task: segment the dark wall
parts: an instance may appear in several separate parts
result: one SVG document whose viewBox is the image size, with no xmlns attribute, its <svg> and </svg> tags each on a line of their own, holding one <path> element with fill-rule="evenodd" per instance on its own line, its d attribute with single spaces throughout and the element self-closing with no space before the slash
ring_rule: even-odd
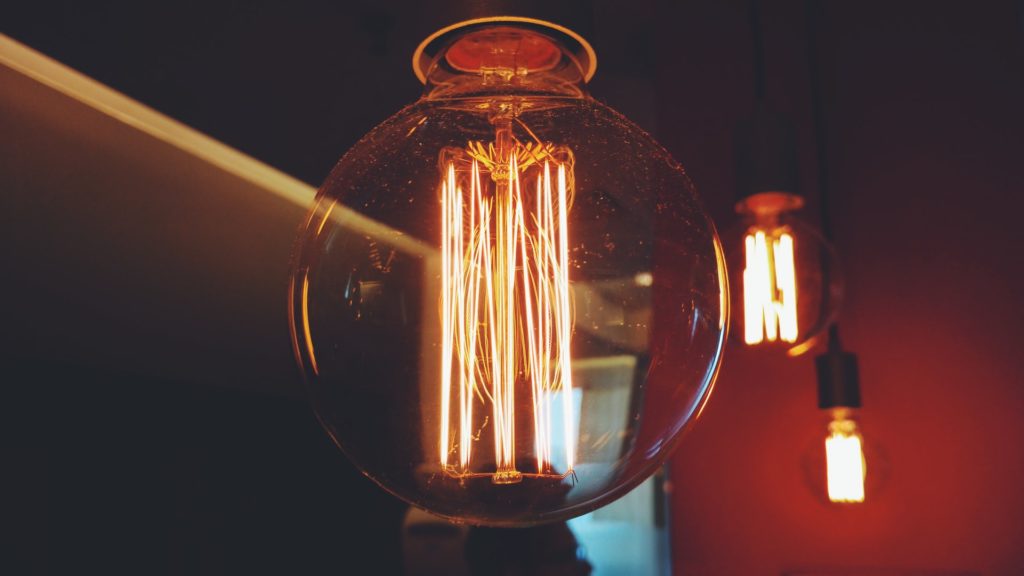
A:
<svg viewBox="0 0 1024 576">
<path fill-rule="evenodd" d="M 13 462 L 19 463 L 13 482 L 16 498 L 10 509 L 17 533 L 3 563 L 8 574 L 282 574 L 401 573 L 400 528 L 406 506 L 375 487 L 338 454 L 303 402 L 171 382 L 157 382 L 150 376 L 47 363 L 44 374 L 32 367 L 7 365 L 7 373 L 30 392 L 15 396 L 19 412 L 12 418 L 19 431 Z"/>
</svg>

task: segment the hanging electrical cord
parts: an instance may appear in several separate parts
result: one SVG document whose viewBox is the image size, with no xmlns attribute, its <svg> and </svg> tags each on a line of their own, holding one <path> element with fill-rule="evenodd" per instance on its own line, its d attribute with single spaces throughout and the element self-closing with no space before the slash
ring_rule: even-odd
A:
<svg viewBox="0 0 1024 576">
<path fill-rule="evenodd" d="M 753 58 L 754 68 L 754 92 L 756 101 L 759 105 L 764 102 L 766 89 L 765 86 L 765 70 L 764 57 L 763 34 L 761 24 L 761 19 L 760 0 L 751 0 L 750 5 L 749 14 L 752 37 Z"/>
<path fill-rule="evenodd" d="M 834 242 L 831 218 L 831 204 L 829 194 L 829 183 L 827 145 L 827 126 L 822 103 L 819 48 L 817 38 L 821 8 L 818 2 L 807 0 L 805 4 L 806 10 L 806 48 L 808 72 L 811 96 L 812 125 L 814 133 L 816 153 L 816 172 L 820 211 L 820 224 L 822 233 L 830 242 Z"/>
<path fill-rule="evenodd" d="M 828 150 L 828 134 L 821 87 L 820 54 L 817 36 L 820 25 L 821 4 L 813 0 L 805 0 L 806 13 L 808 73 L 811 95 L 812 122 L 815 142 L 818 197 L 820 212 L 820 228 L 825 239 L 831 243 L 835 241 L 831 215 L 833 207 L 829 181 Z M 843 352 L 840 344 L 838 322 L 833 322 L 828 328 L 828 351 L 817 359 L 819 378 L 819 403 L 823 409 L 837 406 L 833 402 L 846 401 L 845 407 L 854 408 L 860 407 L 859 385 L 855 355 Z M 826 267 L 822 273 L 831 273 Z"/>
<path fill-rule="evenodd" d="M 843 350 L 840 342 L 838 322 L 832 322 L 828 329 L 827 351 L 815 359 L 818 384 L 818 404 L 820 409 L 832 411 L 832 418 L 826 443 L 826 471 L 829 499 L 836 502 L 862 502 L 865 498 L 864 482 L 866 475 L 866 464 L 863 454 L 862 440 L 854 411 L 861 407 L 858 364 L 856 355 Z M 834 231 L 831 216 L 833 208 L 829 184 L 828 147 L 828 133 L 822 95 L 818 38 L 821 15 L 821 3 L 811 0 L 806 0 L 806 31 L 809 84 L 810 84 L 812 120 L 815 141 L 817 177 L 821 232 L 828 242 L 834 242 Z M 823 274 L 835 273 L 825 267 Z"/>
</svg>

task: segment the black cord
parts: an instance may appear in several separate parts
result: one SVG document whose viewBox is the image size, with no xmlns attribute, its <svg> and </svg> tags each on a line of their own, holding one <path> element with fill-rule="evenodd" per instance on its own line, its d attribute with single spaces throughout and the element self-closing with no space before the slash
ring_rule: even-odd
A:
<svg viewBox="0 0 1024 576">
<path fill-rule="evenodd" d="M 831 217 L 832 205 L 829 186 L 828 144 L 828 134 L 821 87 L 820 52 L 818 41 L 818 33 L 821 18 L 822 2 L 814 0 L 805 0 L 805 11 L 808 69 L 811 98 L 812 121 L 815 141 L 817 182 L 820 216 L 820 228 L 823 236 L 830 244 L 834 243 L 834 234 Z M 828 329 L 828 347 L 830 351 L 840 351 L 838 322 L 833 322 Z M 825 285 L 829 285 L 828 276 L 830 272 L 823 255 L 823 270 Z"/>
<path fill-rule="evenodd" d="M 820 225 L 823 236 L 830 243 L 834 242 L 831 218 L 831 201 L 829 191 L 828 154 L 827 145 L 827 130 L 821 86 L 820 59 L 818 40 L 818 30 L 820 26 L 820 15 L 822 2 L 814 0 L 805 0 L 808 71 L 811 96 L 812 121 L 815 141 L 817 172 L 817 180 L 820 214 Z"/>
<path fill-rule="evenodd" d="M 760 104 L 764 102 L 766 89 L 764 54 L 763 32 L 761 24 L 761 11 L 760 0 L 750 0 L 750 8 L 749 12 L 752 40 L 754 71 L 754 93 L 756 102 Z"/>
</svg>

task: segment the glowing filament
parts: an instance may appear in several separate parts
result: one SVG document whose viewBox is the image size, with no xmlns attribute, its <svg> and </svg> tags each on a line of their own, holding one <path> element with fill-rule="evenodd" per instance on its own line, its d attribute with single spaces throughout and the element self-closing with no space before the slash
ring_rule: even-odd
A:
<svg viewBox="0 0 1024 576">
<path fill-rule="evenodd" d="M 829 499 L 834 502 L 863 502 L 865 498 L 864 486 L 865 472 L 865 460 L 863 455 L 861 438 L 857 430 L 856 423 L 851 420 L 838 418 L 829 425 L 830 433 L 825 442 L 826 452 L 827 486 Z"/>
<path fill-rule="evenodd" d="M 766 339 L 773 342 L 779 339 L 785 342 L 796 342 L 798 335 L 796 277 L 794 258 L 794 241 L 792 236 L 785 232 L 771 238 L 759 230 L 752 234 L 748 233 L 745 238 L 745 268 L 743 274 L 744 312 L 744 336 L 746 344 L 757 344 Z"/>
<path fill-rule="evenodd" d="M 532 447 L 535 470 L 524 472 L 535 475 L 570 474 L 574 463 L 573 410 L 570 344 L 572 327 L 568 259 L 568 212 L 571 195 L 571 176 L 566 166 L 550 160 L 521 162 L 514 150 L 501 166 L 483 164 L 474 156 L 460 172 L 452 161 L 445 168 L 441 191 L 442 236 L 441 257 L 441 412 L 439 454 L 442 469 L 455 476 L 489 474 L 495 483 L 517 483 L 524 474 L 516 465 L 516 423 L 532 417 Z M 553 470 L 552 423 L 557 394 L 561 395 L 566 470 L 558 474 Z M 485 414 L 493 432 L 493 457 L 475 454 Z M 526 164 L 532 164 L 537 173 L 535 182 L 521 181 Z M 476 404 L 490 408 L 489 413 L 474 415 Z"/>
</svg>

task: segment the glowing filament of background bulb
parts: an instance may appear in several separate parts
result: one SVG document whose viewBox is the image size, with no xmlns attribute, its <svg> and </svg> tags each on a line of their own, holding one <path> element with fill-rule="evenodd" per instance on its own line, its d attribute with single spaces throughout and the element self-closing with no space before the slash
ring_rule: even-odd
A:
<svg viewBox="0 0 1024 576">
<path fill-rule="evenodd" d="M 826 466 L 827 486 L 829 499 L 834 502 L 863 502 L 865 498 L 864 484 L 865 472 L 865 462 L 863 454 L 861 438 L 855 430 L 851 431 L 840 429 L 841 425 L 849 422 L 839 422 L 830 426 L 831 432 L 825 442 L 826 450 Z"/>
<path fill-rule="evenodd" d="M 784 232 L 776 238 L 769 238 L 762 230 L 745 236 L 745 268 L 743 274 L 744 312 L 744 336 L 746 344 L 758 344 L 766 338 L 770 341 L 796 342 L 798 335 L 796 276 L 794 257 L 794 241 L 791 235 Z"/>
<path fill-rule="evenodd" d="M 515 462 L 517 393 L 524 395 L 517 404 L 532 409 L 536 474 L 551 474 L 554 395 L 561 392 L 567 474 L 574 466 L 573 409 L 570 349 L 571 327 L 571 305 L 568 275 L 568 202 L 571 195 L 565 165 L 545 161 L 533 187 L 533 202 L 524 199 L 523 187 L 515 150 L 508 155 L 508 182 L 496 182 L 492 193 L 485 184 L 478 161 L 473 159 L 468 176 L 468 193 L 460 183 L 454 163 L 447 164 L 441 189 L 442 221 L 442 272 L 441 301 L 442 337 L 441 414 L 439 453 L 442 468 L 457 475 L 473 473 L 473 442 L 478 436 L 474 416 L 475 404 L 490 404 L 490 420 L 494 435 L 495 482 L 518 476 Z M 451 438 L 452 401 L 457 409 L 457 439 Z M 516 391 L 516 383 L 520 376 L 530 383 L 527 390 Z M 452 461 L 457 451 L 457 468 Z"/>
</svg>

